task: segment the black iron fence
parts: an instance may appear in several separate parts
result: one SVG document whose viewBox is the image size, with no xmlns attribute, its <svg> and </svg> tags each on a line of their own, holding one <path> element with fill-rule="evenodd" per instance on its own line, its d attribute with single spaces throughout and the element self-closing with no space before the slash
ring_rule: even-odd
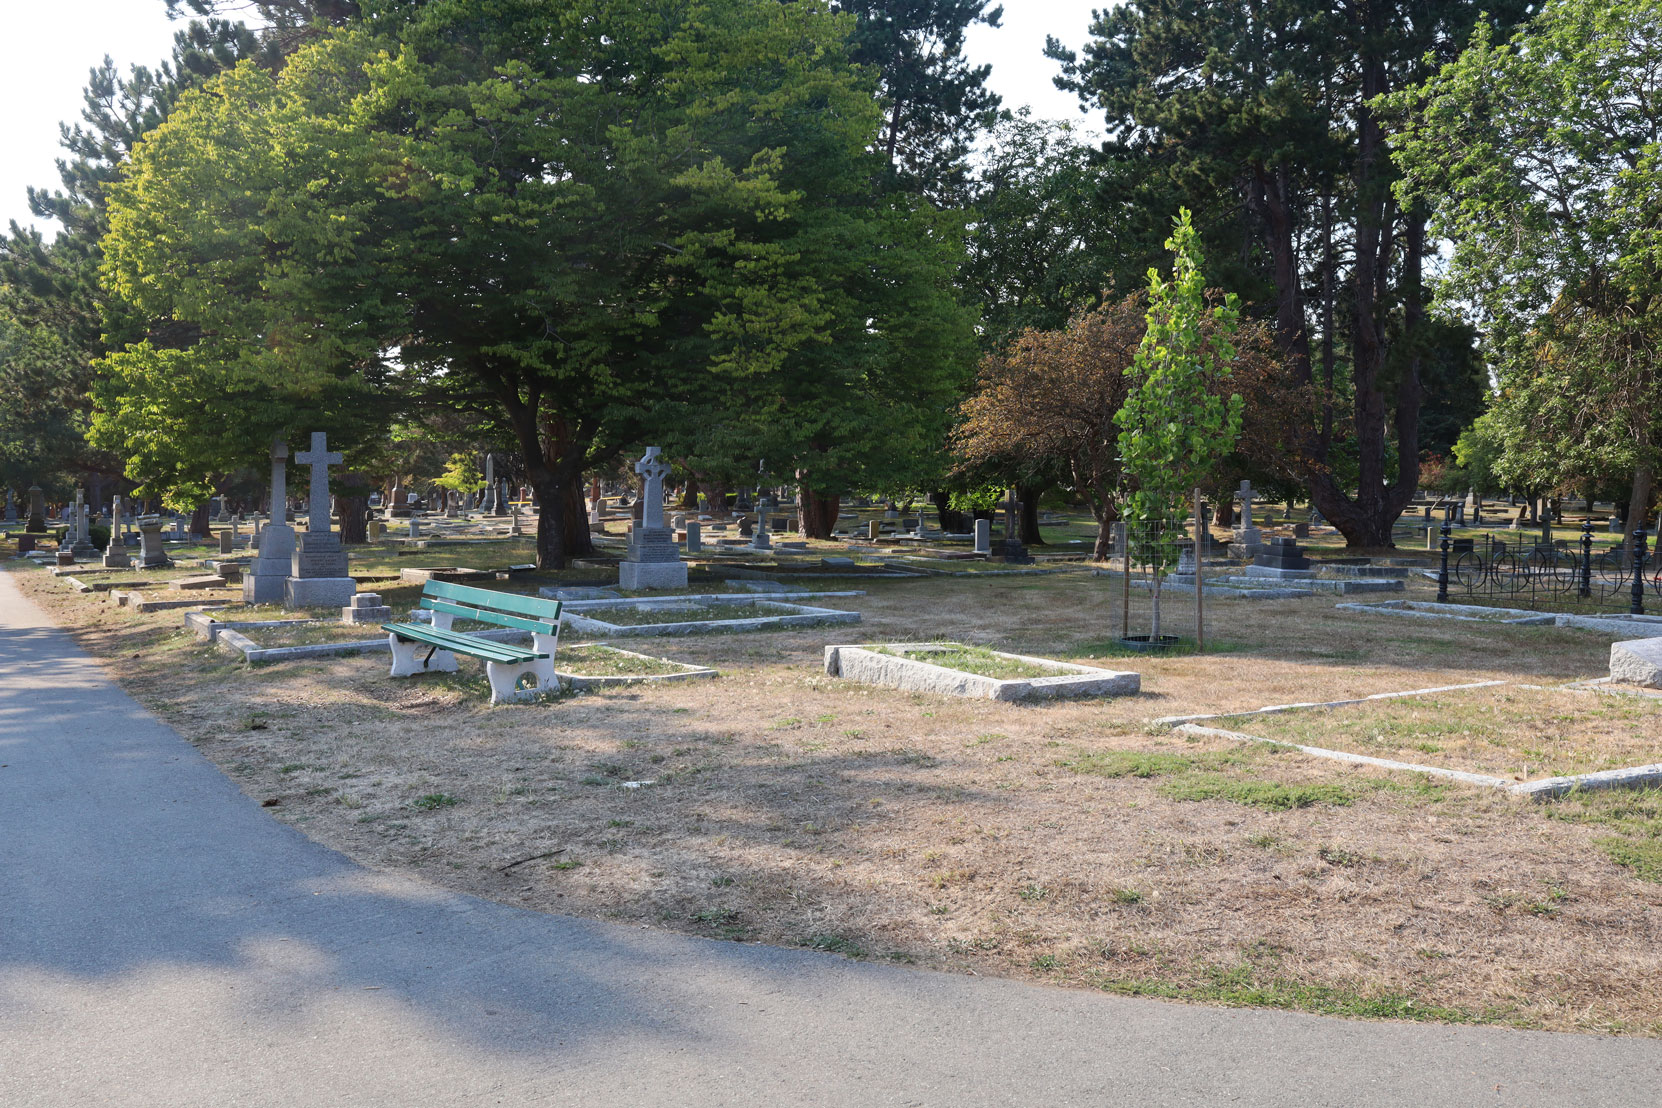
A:
<svg viewBox="0 0 1662 1108">
<path fill-rule="evenodd" d="M 1441 526 L 1438 601 L 1468 601 L 1529 609 L 1564 610 L 1625 604 L 1630 614 L 1645 614 L 1647 600 L 1654 607 L 1662 603 L 1662 558 L 1652 560 L 1647 553 L 1647 531 L 1632 532 L 1632 545 L 1596 545 L 1591 522 L 1584 525 L 1578 539 L 1551 541 L 1501 539 L 1491 534 L 1474 538 L 1453 539 L 1449 522 Z"/>
</svg>

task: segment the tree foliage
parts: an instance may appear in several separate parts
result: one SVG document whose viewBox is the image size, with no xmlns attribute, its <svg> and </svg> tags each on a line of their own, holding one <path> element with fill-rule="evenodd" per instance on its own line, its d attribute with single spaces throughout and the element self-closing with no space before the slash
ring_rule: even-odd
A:
<svg viewBox="0 0 1662 1108">
<path fill-rule="evenodd" d="M 998 27 L 1003 6 L 988 7 L 989 0 L 834 0 L 835 9 L 855 15 L 849 51 L 851 61 L 870 67 L 879 74 L 884 119 L 874 139 L 895 184 L 903 190 L 921 193 L 936 201 L 957 201 L 967 180 L 967 156 L 977 133 L 991 125 L 1001 99 L 985 86 L 991 66 L 971 66 L 962 55 L 967 30 L 976 23 Z"/>
<path fill-rule="evenodd" d="M 1233 449 L 1241 430 L 1244 401 L 1241 394 L 1227 391 L 1237 351 L 1232 340 L 1239 326 L 1239 299 L 1229 294 L 1223 304 L 1207 308 L 1200 252 L 1190 213 L 1183 209 L 1168 245 L 1175 259 L 1170 281 L 1150 270 L 1146 329 L 1129 367 L 1127 396 L 1115 418 L 1122 467 L 1128 480 L 1128 514 L 1142 525 L 1167 528 L 1185 516 L 1191 494 Z"/>
<path fill-rule="evenodd" d="M 1396 175 L 1390 145 L 1373 101 L 1378 95 L 1416 83 L 1439 61 L 1453 57 L 1479 20 L 1510 21 L 1527 6 L 1522 0 L 1385 0 L 1336 6 L 1312 0 L 1227 4 L 1199 0 L 1132 0 L 1098 14 L 1091 41 L 1079 55 L 1052 41 L 1050 53 L 1064 62 L 1064 81 L 1107 116 L 1110 158 L 1138 169 L 1143 194 L 1179 197 L 1194 209 L 1216 257 L 1240 256 L 1248 265 L 1223 283 L 1250 301 L 1270 300 L 1292 384 L 1314 390 L 1317 411 L 1292 413 L 1299 465 L 1316 503 L 1354 546 L 1389 546 L 1392 524 L 1417 486 L 1417 458 L 1428 333 L 1421 270 L 1430 248 L 1423 208 L 1399 203 L 1389 188 Z M 1340 479 L 1339 454 L 1355 457 L 1355 484 Z"/>
<path fill-rule="evenodd" d="M 1444 297 L 1475 306 L 1501 384 L 1494 417 L 1507 448 L 1500 469 L 1533 488 L 1588 487 L 1622 471 L 1632 474 L 1630 518 L 1645 518 L 1662 446 L 1662 235 L 1657 229 L 1656 204 L 1662 182 L 1662 2 L 1648 0 L 1615 5 L 1588 0 L 1549 0 L 1529 26 L 1505 39 L 1480 26 L 1466 52 L 1418 88 L 1403 91 L 1388 102 L 1404 121 L 1399 159 L 1406 172 L 1398 194 L 1432 207 L 1434 232 L 1455 242 Z"/>
<path fill-rule="evenodd" d="M 185 101 L 137 150 L 112 223 L 110 279 L 123 296 L 190 323 L 198 334 L 181 352 L 136 344 L 109 360 L 127 395 L 142 397 L 150 365 L 182 360 L 231 384 L 280 389 L 279 401 L 340 411 L 339 388 L 493 414 L 513 435 L 541 501 L 539 559 L 550 566 L 587 545 L 578 477 L 697 415 L 701 441 L 738 447 L 760 437 L 768 466 L 816 473 L 854 464 L 856 436 L 939 438 L 947 384 L 973 341 L 951 288 L 957 239 L 928 207 L 873 194 L 878 110 L 871 83 L 844 53 L 851 22 L 820 7 L 747 0 L 544 3 L 528 0 L 407 5 L 366 3 L 363 23 L 303 46 L 275 76 L 245 64 Z"/>
</svg>

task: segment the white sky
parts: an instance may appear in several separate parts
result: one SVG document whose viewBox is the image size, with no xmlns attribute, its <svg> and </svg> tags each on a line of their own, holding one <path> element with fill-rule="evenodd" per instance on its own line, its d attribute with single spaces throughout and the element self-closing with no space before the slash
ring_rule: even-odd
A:
<svg viewBox="0 0 1662 1108">
<path fill-rule="evenodd" d="M 0 66 L 0 102 L 8 106 L 0 121 L 0 227 L 14 220 L 25 225 L 36 221 L 27 208 L 26 186 L 53 188 L 59 184 L 54 161 L 60 156 L 58 123 L 79 121 L 81 97 L 89 72 L 108 53 L 123 70 L 135 64 L 154 65 L 169 55 L 176 25 L 167 20 L 162 0 L 0 0 L 0 38 L 10 46 L 6 63 Z M 991 85 L 1010 108 L 1030 105 L 1038 117 L 1080 119 L 1076 99 L 1053 88 L 1056 66 L 1041 53 L 1047 33 L 1076 48 L 1084 43 L 1093 7 L 1106 7 L 1115 0 L 1017 0 L 1007 3 L 1001 29 L 975 28 L 969 34 L 967 53 L 976 64 L 992 63 Z"/>
</svg>

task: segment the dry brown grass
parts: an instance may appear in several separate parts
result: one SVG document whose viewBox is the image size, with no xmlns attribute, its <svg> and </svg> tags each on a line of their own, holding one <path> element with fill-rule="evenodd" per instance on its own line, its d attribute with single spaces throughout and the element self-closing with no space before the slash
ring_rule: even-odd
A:
<svg viewBox="0 0 1662 1108">
<path fill-rule="evenodd" d="M 720 668 L 724 678 L 491 710 L 478 673 L 393 682 L 377 656 L 245 668 L 180 633 L 178 613 L 136 616 L 28 573 L 21 581 L 134 691 L 275 814 L 371 866 L 407 868 L 454 888 L 515 904 L 749 941 L 810 945 L 952 969 L 1138 992 L 1356 1014 L 1498 1020 L 1532 1026 L 1662 1033 L 1661 889 L 1612 862 L 1599 846 L 1603 824 L 1550 819 L 1544 809 L 1489 793 L 1150 730 L 1150 718 L 1489 679 L 1548 684 L 1602 673 L 1608 640 L 1579 632 L 1346 616 L 1329 599 L 1212 603 L 1214 654 L 1114 661 L 1144 673 L 1144 694 L 1119 700 L 1026 706 L 899 693 L 828 679 L 819 670 L 823 644 L 945 638 L 1052 657 L 1107 658 L 1118 594 L 1089 576 L 868 583 L 864 626 L 636 642 L 631 648 Z"/>
</svg>

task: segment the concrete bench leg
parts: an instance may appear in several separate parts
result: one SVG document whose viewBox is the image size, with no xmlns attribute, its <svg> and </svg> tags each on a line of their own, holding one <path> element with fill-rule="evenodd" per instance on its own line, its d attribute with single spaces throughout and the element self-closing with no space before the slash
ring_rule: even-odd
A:
<svg viewBox="0 0 1662 1108">
<path fill-rule="evenodd" d="M 455 653 L 441 649 L 435 651 L 424 666 L 423 661 L 428 651 L 433 649 L 429 644 L 399 639 L 396 635 L 389 633 L 389 640 L 392 656 L 391 677 L 403 677 L 416 675 L 426 672 L 456 672 L 459 668 Z"/>
<path fill-rule="evenodd" d="M 528 700 L 559 687 L 552 657 L 524 663 L 502 663 L 486 661 L 486 670 L 491 689 L 491 704 Z M 532 686 L 524 689 L 518 687 L 521 678 L 528 676 L 534 679 Z"/>
</svg>

